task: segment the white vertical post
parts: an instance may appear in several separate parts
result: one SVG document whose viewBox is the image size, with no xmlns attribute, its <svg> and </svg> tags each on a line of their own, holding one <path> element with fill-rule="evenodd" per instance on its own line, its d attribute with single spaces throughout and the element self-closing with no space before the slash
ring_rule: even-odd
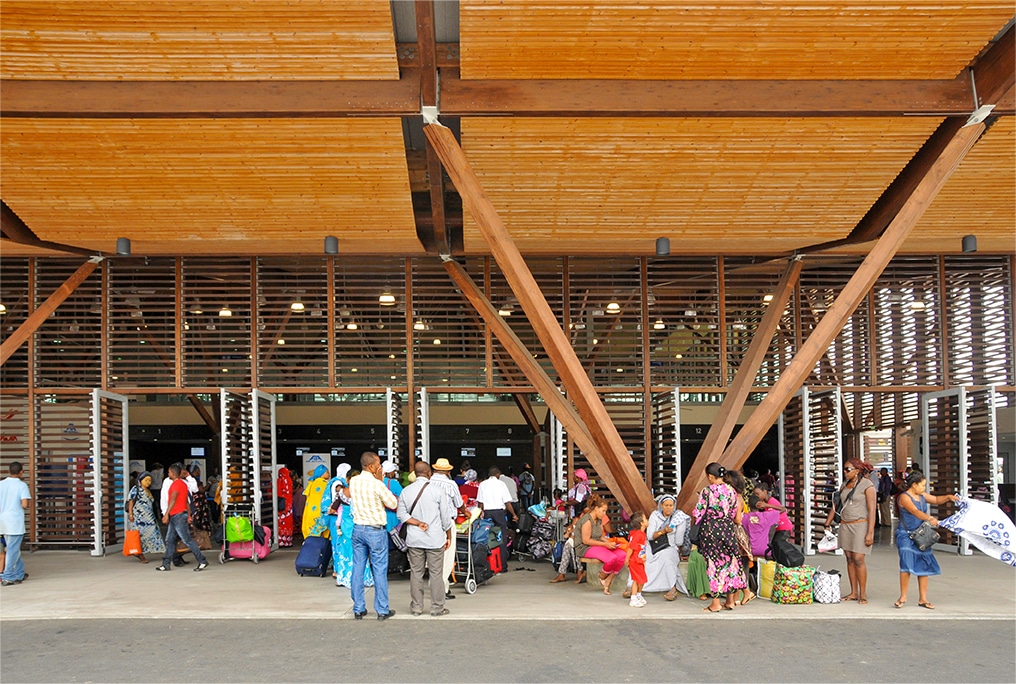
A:
<svg viewBox="0 0 1016 684">
<path fill-rule="evenodd" d="M 101 483 L 102 446 L 101 415 L 101 401 L 98 388 L 91 391 L 91 406 L 92 428 L 91 432 L 92 460 L 92 506 L 93 540 L 92 556 L 104 556 L 104 545 L 102 535 L 102 513 L 103 495 Z"/>
<path fill-rule="evenodd" d="M 417 434 L 419 435 L 421 451 L 421 460 L 430 463 L 431 459 L 430 429 L 429 410 L 429 399 L 426 387 L 421 387 L 418 394 L 418 405 L 417 409 L 418 423 L 418 427 Z"/>
<path fill-rule="evenodd" d="M 802 429 L 803 459 L 803 481 L 801 485 L 802 537 L 800 544 L 805 553 L 814 554 L 811 543 L 812 533 L 812 510 L 814 505 L 812 481 L 815 475 L 814 466 L 814 450 L 811 433 L 810 398 L 810 390 L 806 387 L 802 387 L 798 393 L 801 397 Z"/>
</svg>

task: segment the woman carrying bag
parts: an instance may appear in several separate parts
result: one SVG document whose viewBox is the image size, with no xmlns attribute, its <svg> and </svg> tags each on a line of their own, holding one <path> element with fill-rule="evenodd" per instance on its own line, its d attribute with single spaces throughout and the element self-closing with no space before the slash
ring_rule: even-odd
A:
<svg viewBox="0 0 1016 684">
<path fill-rule="evenodd" d="M 898 498 L 900 514 L 900 522 L 896 531 L 896 543 L 898 550 L 900 566 L 900 597 L 893 605 L 898 609 L 903 608 L 907 601 L 909 582 L 911 574 L 918 577 L 919 598 L 918 606 L 932 610 L 936 607 L 927 600 L 928 577 L 941 574 L 940 568 L 931 547 L 922 551 L 911 537 L 911 533 L 917 531 L 925 521 L 932 527 L 938 527 L 939 522 L 936 517 L 930 515 L 930 504 L 940 505 L 944 503 L 957 501 L 956 495 L 934 496 L 927 493 L 927 482 L 923 473 L 915 470 L 902 483 L 902 492 Z"/>
<path fill-rule="evenodd" d="M 867 475 L 874 470 L 872 465 L 851 457 L 844 466 L 844 482 L 838 493 L 839 499 L 830 512 L 824 526 L 829 529 L 835 521 L 839 523 L 838 544 L 843 551 L 847 561 L 847 569 L 850 585 L 850 593 L 841 600 L 845 601 L 857 601 L 861 605 L 867 605 L 866 581 L 867 577 L 866 556 L 870 554 L 874 540 L 874 529 L 876 518 L 876 488 Z"/>
</svg>

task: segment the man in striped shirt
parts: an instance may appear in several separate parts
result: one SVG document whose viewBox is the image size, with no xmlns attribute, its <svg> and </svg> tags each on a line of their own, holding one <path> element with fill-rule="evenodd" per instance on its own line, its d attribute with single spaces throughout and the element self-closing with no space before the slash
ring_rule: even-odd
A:
<svg viewBox="0 0 1016 684">
<path fill-rule="evenodd" d="M 362 473 L 350 479 L 349 486 L 354 525 L 352 538 L 353 556 L 353 566 L 351 582 L 351 591 L 355 619 L 360 620 L 366 615 L 364 580 L 366 564 L 369 557 L 375 583 L 375 597 L 374 606 L 379 620 L 385 620 L 396 614 L 389 607 L 387 575 L 389 538 L 386 529 L 386 508 L 395 509 L 398 503 L 397 499 L 382 482 L 383 474 L 381 462 L 377 453 L 365 452 L 360 458 Z"/>
</svg>

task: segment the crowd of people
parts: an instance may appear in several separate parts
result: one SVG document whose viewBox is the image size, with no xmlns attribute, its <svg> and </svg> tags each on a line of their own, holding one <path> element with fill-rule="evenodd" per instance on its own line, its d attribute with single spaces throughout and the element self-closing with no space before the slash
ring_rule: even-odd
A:
<svg viewBox="0 0 1016 684">
<path fill-rule="evenodd" d="M 365 588 L 374 586 L 374 610 L 381 621 L 396 613 L 389 604 L 387 575 L 392 536 L 401 532 L 410 579 L 410 612 L 416 614 L 447 615 L 456 555 L 456 522 L 468 516 L 471 504 L 507 534 L 514 534 L 520 515 L 534 506 L 535 480 L 527 465 L 519 478 L 491 467 L 482 482 L 467 460 L 453 479 L 450 461 L 416 462 L 413 472 L 400 476 L 394 464 L 369 451 L 362 456 L 356 473 L 349 464 L 339 463 L 333 475 L 322 465 L 310 475 L 306 487 L 285 468 L 278 469 L 280 539 L 292 544 L 298 530 L 306 537 L 321 536 L 330 538 L 335 585 L 349 588 L 356 619 L 366 616 Z M 773 539 L 791 540 L 794 528 L 785 508 L 773 495 L 774 476 L 746 475 L 713 462 L 706 467 L 707 482 L 689 515 L 678 508 L 675 494 L 660 494 L 651 514 L 621 512 L 619 521 L 611 521 L 608 502 L 596 493 L 584 469 L 575 469 L 568 491 L 556 490 L 546 516 L 568 519 L 552 583 L 563 583 L 572 572 L 576 583 L 587 583 L 586 565 L 596 563 L 595 579 L 605 595 L 611 595 L 615 578 L 627 567 L 629 576 L 623 594 L 633 608 L 647 605 L 645 594 L 661 593 L 668 602 L 682 594 L 709 602 L 702 610 L 713 613 L 746 605 L 755 598 L 748 571 L 756 559 L 741 537 L 742 521 L 751 511 L 770 512 L 774 522 Z M 929 507 L 957 501 L 956 495 L 930 495 L 925 475 L 911 468 L 895 481 L 885 470 L 872 478 L 872 465 L 853 457 L 844 464 L 842 483 L 834 493 L 825 526 L 835 530 L 846 560 L 849 591 L 842 599 L 867 604 L 867 557 L 872 551 L 875 527 L 893 519 L 883 504 L 895 497 L 899 522 L 895 535 L 900 567 L 900 593 L 895 608 L 907 605 L 910 576 L 918 577 L 918 607 L 935 609 L 928 597 L 929 578 L 941 572 L 932 550 L 917 548 L 909 534 L 925 522 L 938 527 Z M 210 548 L 214 519 L 212 508 L 220 496 L 209 497 L 198 470 L 176 462 L 164 470 L 160 464 L 135 476 L 125 504 L 126 525 L 140 534 L 139 562 L 148 563 L 150 557 L 162 555 L 159 571 L 186 564 L 184 553 L 193 554 L 199 572 L 209 565 L 202 551 Z M 0 483 L 0 530 L 4 541 L 3 586 L 17 584 L 28 578 L 19 549 L 25 532 L 24 513 L 31 499 L 19 462 L 10 464 L 8 477 Z M 616 534 L 615 525 L 629 529 L 627 535 Z"/>
</svg>

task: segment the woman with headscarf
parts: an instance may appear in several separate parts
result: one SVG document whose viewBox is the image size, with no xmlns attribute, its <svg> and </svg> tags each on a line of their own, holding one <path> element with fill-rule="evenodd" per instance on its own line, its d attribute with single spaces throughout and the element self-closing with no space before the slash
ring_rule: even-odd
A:
<svg viewBox="0 0 1016 684">
<path fill-rule="evenodd" d="M 392 461 L 386 461 L 382 464 L 383 480 L 383 484 L 397 499 L 402 492 L 403 488 L 398 479 L 398 466 Z M 396 511 L 391 509 L 385 509 L 386 515 L 386 529 L 389 533 L 394 530 L 399 523 Z"/>
<path fill-rule="evenodd" d="M 464 472 L 464 483 L 459 488 L 460 494 L 464 500 L 475 500 L 478 492 L 477 474 L 476 470 L 469 469 Z"/>
<path fill-rule="evenodd" d="M 337 586 L 350 587 L 353 569 L 353 550 L 352 539 L 354 526 L 352 501 L 349 495 L 347 476 L 351 469 L 351 465 L 343 463 L 336 468 L 336 476 L 329 484 L 329 510 L 335 511 L 333 518 L 332 538 L 333 566 Z M 364 587 L 375 586 L 369 562 L 365 568 Z"/>
<path fill-rule="evenodd" d="M 646 560 L 645 564 L 647 579 L 643 592 L 666 592 L 663 597 L 669 601 L 675 600 L 678 591 L 687 595 L 688 589 L 679 569 L 680 558 L 680 548 L 685 545 L 687 535 L 690 525 L 690 516 L 677 508 L 677 496 L 666 494 L 658 497 L 658 508 L 650 515 L 647 532 Z M 667 539 L 667 545 L 654 552 L 651 542 L 663 539 Z"/>
<path fill-rule="evenodd" d="M 302 525 L 302 532 L 305 539 L 314 535 L 310 532 L 314 527 L 321 513 L 321 502 L 326 488 L 328 471 L 327 466 L 319 465 L 313 472 L 305 490 L 306 501 L 303 514 Z"/>
<path fill-rule="evenodd" d="M 592 495 L 592 489 L 590 485 L 586 471 L 582 467 L 574 470 L 573 479 L 573 486 L 567 491 L 565 504 L 572 507 L 571 514 L 573 518 L 577 512 L 582 510 L 584 502 Z"/>
<path fill-rule="evenodd" d="M 294 522 L 293 499 L 293 483 L 288 468 L 280 466 L 278 470 L 277 485 L 279 515 L 278 519 L 279 547 L 291 547 L 293 543 Z"/>
<path fill-rule="evenodd" d="M 154 497 L 150 489 L 152 477 L 148 471 L 143 471 L 138 477 L 128 496 L 127 507 L 128 520 L 140 533 L 142 553 L 137 556 L 142 563 L 149 562 L 144 554 L 163 554 L 165 550 L 165 543 L 156 519 L 154 511 Z"/>
</svg>

